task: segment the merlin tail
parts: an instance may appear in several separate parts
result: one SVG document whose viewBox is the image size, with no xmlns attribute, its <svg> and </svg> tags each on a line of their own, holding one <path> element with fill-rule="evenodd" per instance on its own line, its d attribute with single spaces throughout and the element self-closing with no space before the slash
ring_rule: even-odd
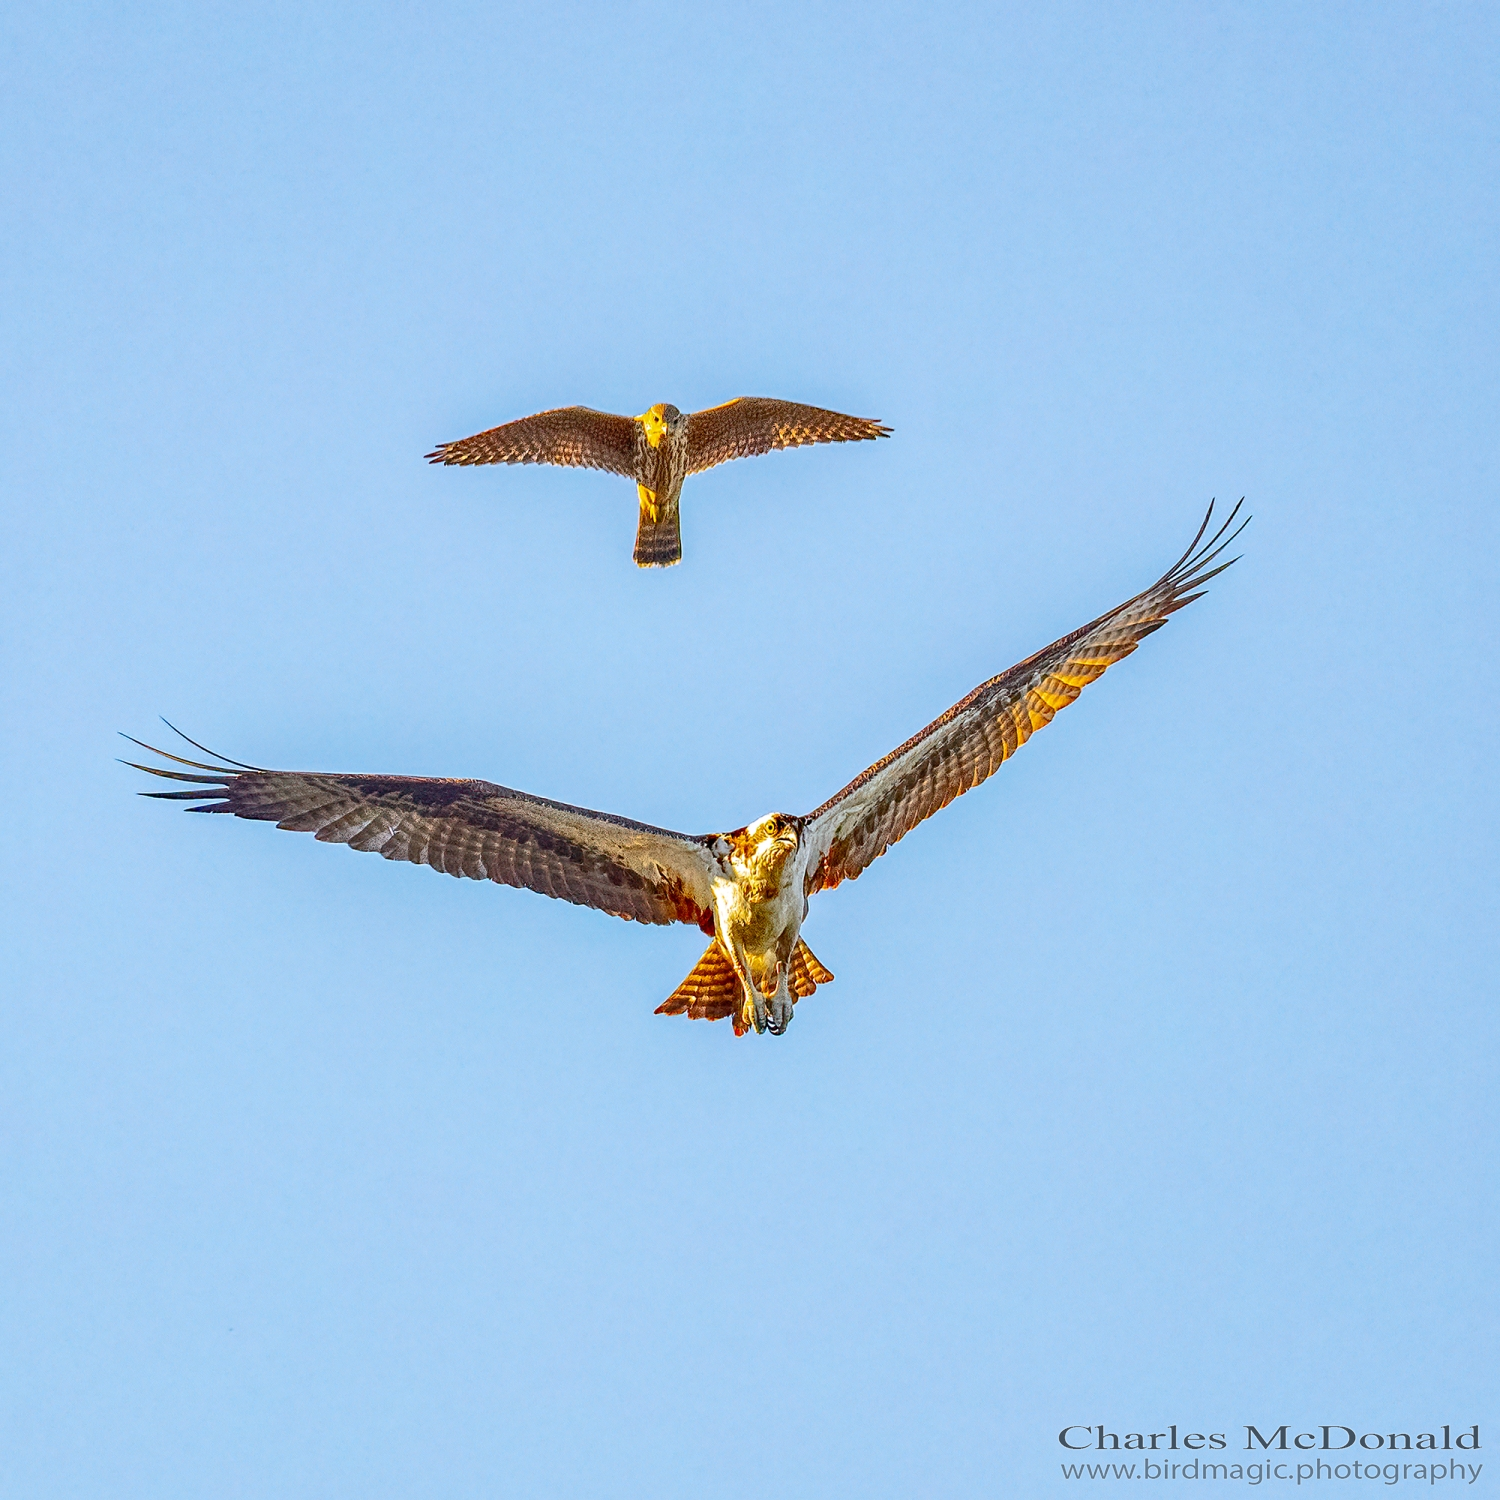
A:
<svg viewBox="0 0 1500 1500">
<path fill-rule="evenodd" d="M 638 567 L 666 567 L 680 562 L 682 555 L 679 500 L 676 496 L 667 501 L 644 486 L 638 485 L 640 507 L 638 528 L 634 551 L 634 560 Z"/>
</svg>

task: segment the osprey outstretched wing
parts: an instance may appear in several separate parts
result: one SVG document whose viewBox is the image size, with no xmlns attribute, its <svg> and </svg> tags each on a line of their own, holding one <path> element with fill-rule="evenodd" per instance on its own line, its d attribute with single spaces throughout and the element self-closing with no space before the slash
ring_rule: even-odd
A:
<svg viewBox="0 0 1500 1500">
<path fill-rule="evenodd" d="M 736 1030 L 785 1030 L 795 1002 L 833 979 L 800 938 L 808 897 L 859 875 L 874 859 L 926 818 L 984 780 L 1088 685 L 1201 593 L 1204 585 L 1236 559 L 1218 560 L 1246 523 L 1233 527 L 1240 506 L 1205 543 L 1212 505 L 1190 548 L 1152 587 L 984 684 L 809 815 L 770 814 L 745 827 L 719 834 L 687 835 L 533 796 L 484 781 L 274 771 L 227 761 L 197 762 L 135 743 L 187 770 L 128 763 L 149 774 L 189 784 L 189 789 L 143 795 L 195 803 L 192 811 L 232 813 L 461 876 L 514 885 L 645 923 L 693 923 L 712 936 L 709 950 L 659 1011 L 709 1018 L 732 1014 Z"/>
<path fill-rule="evenodd" d="M 1205 584 L 1237 559 L 1211 566 L 1249 521 L 1230 531 L 1241 506 L 1237 505 L 1213 537 L 1202 543 L 1212 515 L 1211 506 L 1190 548 L 1153 586 L 980 686 L 897 749 L 873 765 L 807 817 L 807 835 L 812 847 L 808 891 L 826 890 L 856 876 L 915 826 L 988 778 L 1012 754 L 1108 668 L 1134 651 L 1143 638 L 1163 626 L 1170 615 L 1199 597 Z"/>
<path fill-rule="evenodd" d="M 710 922 L 712 857 L 704 840 L 534 796 L 481 780 L 274 771 L 235 763 L 211 764 L 187 760 L 127 737 L 152 753 L 192 770 L 187 773 L 127 762 L 154 775 L 193 784 L 192 789 L 143 795 L 195 803 L 189 811 L 232 814 L 380 854 L 389 859 L 427 865 L 451 876 L 490 880 L 591 907 L 626 919 L 655 924 Z"/>
</svg>

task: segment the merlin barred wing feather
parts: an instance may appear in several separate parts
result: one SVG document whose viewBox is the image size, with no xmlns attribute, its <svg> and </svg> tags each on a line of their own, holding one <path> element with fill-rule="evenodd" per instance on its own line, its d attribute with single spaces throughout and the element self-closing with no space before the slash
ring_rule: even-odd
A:
<svg viewBox="0 0 1500 1500">
<path fill-rule="evenodd" d="M 153 754 L 191 769 L 188 773 L 130 762 L 135 768 L 163 778 L 192 784 L 193 789 L 145 795 L 200 804 L 190 809 L 276 823 L 282 829 L 312 832 L 317 839 L 432 867 L 453 876 L 492 880 L 649 924 L 711 924 L 710 856 L 702 839 L 536 797 L 485 781 L 375 775 L 284 772 L 239 765 L 192 762 L 132 739 Z"/>
<path fill-rule="evenodd" d="M 889 435 L 892 429 L 880 422 L 775 398 L 743 397 L 690 415 L 687 422 L 688 473 L 697 473 L 734 459 L 802 445 L 829 442 L 866 441 Z"/>
<path fill-rule="evenodd" d="M 1200 596 L 1202 585 L 1237 559 L 1214 564 L 1248 521 L 1231 530 L 1240 505 L 1207 541 L 1203 540 L 1214 512 L 1211 504 L 1193 543 L 1175 565 L 1149 589 L 985 683 L 897 749 L 871 767 L 807 817 L 807 835 L 812 842 L 807 881 L 809 895 L 856 877 L 876 858 L 918 824 L 988 778 L 1016 750 L 1109 667 L 1134 651 L 1143 638 L 1163 626 L 1168 616 Z"/>
<path fill-rule="evenodd" d="M 596 468 L 629 477 L 635 470 L 635 422 L 630 418 L 577 406 L 549 410 L 509 422 L 469 437 L 441 445 L 426 457 L 434 464 L 457 465 L 539 463 Z"/>
</svg>

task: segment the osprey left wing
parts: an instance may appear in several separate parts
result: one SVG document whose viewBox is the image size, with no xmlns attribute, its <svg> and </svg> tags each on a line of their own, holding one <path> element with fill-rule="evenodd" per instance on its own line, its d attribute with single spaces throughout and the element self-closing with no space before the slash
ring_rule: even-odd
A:
<svg viewBox="0 0 1500 1500">
<path fill-rule="evenodd" d="M 431 867 L 457 877 L 487 879 L 650 924 L 688 923 L 712 928 L 711 856 L 706 840 L 538 797 L 484 781 L 356 774 L 284 772 L 231 763 L 212 764 L 186 760 L 132 739 L 151 753 L 190 769 L 189 773 L 129 762 L 133 767 L 159 777 L 192 784 L 192 789 L 141 795 L 194 802 L 191 811 L 223 813 L 275 823 L 282 829 L 312 832 L 317 839 Z"/>
</svg>

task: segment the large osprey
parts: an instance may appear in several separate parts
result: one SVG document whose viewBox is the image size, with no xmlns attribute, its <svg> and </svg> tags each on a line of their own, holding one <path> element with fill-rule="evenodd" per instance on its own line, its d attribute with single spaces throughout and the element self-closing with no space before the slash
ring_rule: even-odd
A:
<svg viewBox="0 0 1500 1500">
<path fill-rule="evenodd" d="M 472 436 L 443 444 L 427 456 L 431 463 L 453 465 L 541 463 L 598 468 L 636 480 L 640 515 L 633 558 L 639 567 L 671 566 L 681 560 L 679 501 L 684 478 L 733 459 L 806 444 L 870 440 L 889 435 L 891 429 L 876 421 L 773 398 L 743 397 L 706 410 L 685 414 L 671 404 L 659 403 L 634 418 L 578 407 L 554 409 L 513 421 Z"/>
<path fill-rule="evenodd" d="M 856 876 L 910 829 L 986 778 L 1055 713 L 1200 593 L 1204 584 L 1236 559 L 1215 563 L 1243 526 L 1228 532 L 1240 506 L 1205 543 L 1212 506 L 1182 559 L 1145 591 L 981 686 L 810 814 L 773 813 L 734 831 L 690 836 L 553 801 L 478 780 L 272 771 L 231 762 L 211 764 L 187 760 L 133 741 L 192 772 L 128 763 L 157 776 L 194 784 L 192 789 L 143 795 L 201 803 L 191 811 L 231 813 L 446 872 L 521 887 L 645 923 L 694 923 L 713 938 L 702 958 L 657 1012 L 711 1019 L 732 1015 L 735 1033 L 786 1030 L 795 1002 L 833 979 L 800 938 L 810 896 Z"/>
</svg>

